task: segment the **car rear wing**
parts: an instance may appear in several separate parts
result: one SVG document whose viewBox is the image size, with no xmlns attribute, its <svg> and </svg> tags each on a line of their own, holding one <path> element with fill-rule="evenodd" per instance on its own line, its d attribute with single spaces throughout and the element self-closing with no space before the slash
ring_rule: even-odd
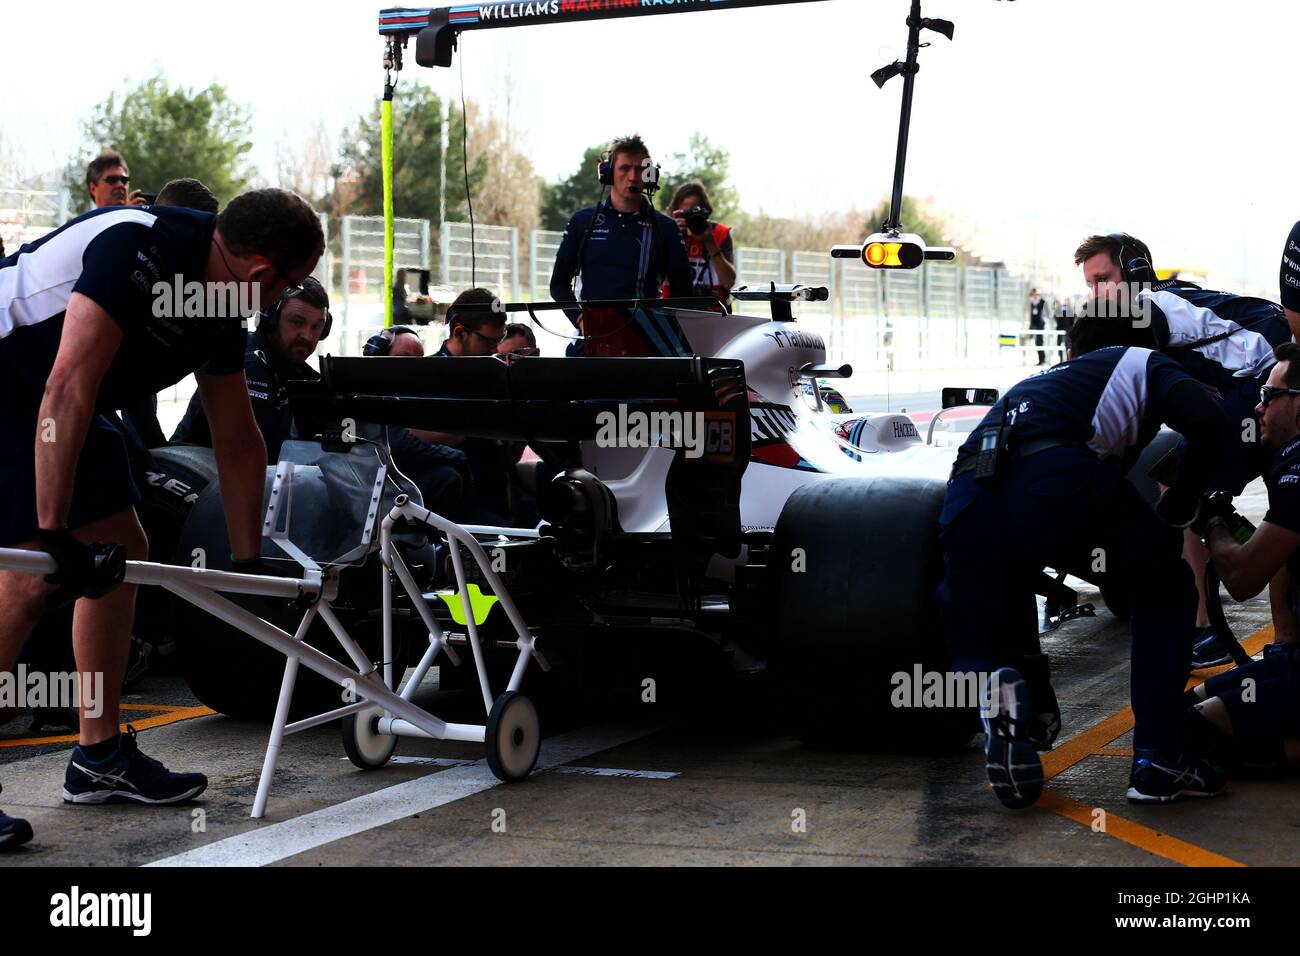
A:
<svg viewBox="0 0 1300 956">
<path fill-rule="evenodd" d="M 713 555 L 735 556 L 741 547 L 740 495 L 742 478 L 750 456 L 749 403 L 742 361 L 707 358 L 520 358 L 509 364 L 492 357 L 324 357 L 319 381 L 288 383 L 300 433 L 325 435 L 346 443 L 348 421 L 379 423 L 525 442 L 595 440 L 616 447 L 669 446 L 675 454 L 666 477 L 665 494 L 673 541 L 686 571 L 700 575 Z"/>
</svg>

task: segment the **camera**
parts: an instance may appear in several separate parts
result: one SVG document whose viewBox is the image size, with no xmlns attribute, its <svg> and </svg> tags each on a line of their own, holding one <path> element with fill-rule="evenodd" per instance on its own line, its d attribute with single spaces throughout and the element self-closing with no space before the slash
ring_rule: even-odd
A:
<svg viewBox="0 0 1300 956">
<path fill-rule="evenodd" d="M 695 236 L 699 236 L 708 231 L 712 210 L 702 203 L 682 213 L 688 230 Z"/>
</svg>

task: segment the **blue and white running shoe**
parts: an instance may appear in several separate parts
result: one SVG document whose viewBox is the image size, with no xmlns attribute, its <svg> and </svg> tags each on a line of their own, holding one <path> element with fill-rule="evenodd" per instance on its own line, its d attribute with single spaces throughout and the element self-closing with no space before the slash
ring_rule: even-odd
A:
<svg viewBox="0 0 1300 956">
<path fill-rule="evenodd" d="M 33 831 L 28 821 L 20 818 L 11 817 L 0 811 L 0 851 L 15 848 L 30 841 L 33 837 Z"/>
<path fill-rule="evenodd" d="M 1034 733 L 1041 730 L 1040 722 L 1030 713 L 1028 686 L 1017 670 L 1010 668 L 1002 668 L 989 677 L 988 708 L 980 715 L 984 727 L 986 770 L 990 785 L 998 799 L 1008 808 L 1018 809 L 1032 806 L 1041 795 L 1043 783 L 1043 769 L 1035 744 Z"/>
<path fill-rule="evenodd" d="M 1154 750 L 1139 749 L 1135 751 L 1127 798 L 1131 803 L 1167 803 L 1190 797 L 1211 797 L 1224 792 L 1227 778 L 1225 773 L 1206 762 L 1186 754 L 1170 759 Z"/>
<path fill-rule="evenodd" d="M 63 798 L 67 803 L 100 804 L 111 802 L 132 802 L 155 805 L 180 803 L 194 798 L 205 790 L 208 782 L 204 775 L 195 773 L 179 774 L 170 772 L 158 761 L 143 754 L 138 748 L 135 729 L 128 726 L 127 733 L 120 735 L 115 753 L 99 762 L 89 760 L 79 745 L 75 748 L 66 771 Z"/>
</svg>

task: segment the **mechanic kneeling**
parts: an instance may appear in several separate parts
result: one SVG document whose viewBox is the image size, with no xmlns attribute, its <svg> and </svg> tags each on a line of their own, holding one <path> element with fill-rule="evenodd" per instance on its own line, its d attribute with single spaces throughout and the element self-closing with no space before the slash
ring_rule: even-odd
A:
<svg viewBox="0 0 1300 956">
<path fill-rule="evenodd" d="M 1006 807 L 1019 808 L 1033 804 L 1042 792 L 1042 766 L 1036 751 L 1049 749 L 1061 724 L 1044 657 L 1038 653 L 1035 582 L 1042 567 L 1085 570 L 1102 558 L 1115 587 L 1129 590 L 1132 603 L 1132 698 L 1135 752 L 1127 798 L 1137 802 L 1166 802 L 1182 796 L 1215 794 L 1225 785 L 1222 773 L 1185 753 L 1182 700 L 1196 611 L 1196 591 L 1187 565 L 1180 558 L 1180 532 L 1162 521 L 1188 525 L 1216 461 L 1236 435 L 1227 417 L 1209 393 L 1170 359 L 1148 349 L 1123 347 L 1126 322 L 1091 323 L 1072 344 L 1072 359 L 1013 386 L 959 450 L 940 519 L 947 574 L 939 591 L 953 671 L 984 673 L 999 693 L 984 710 L 986 768 L 993 790 Z M 1154 512 L 1125 479 L 1126 469 L 1163 422 L 1180 431 L 1189 442 L 1179 477 Z"/>
<path fill-rule="evenodd" d="M 1261 442 L 1277 452 L 1266 479 L 1270 507 L 1258 529 L 1242 545 L 1233 535 L 1233 525 L 1240 526 L 1230 505 L 1214 507 L 1214 498 L 1202 507 L 1207 512 L 1198 523 L 1220 579 L 1234 599 L 1244 601 L 1259 593 L 1281 568 L 1290 568 L 1287 602 L 1292 613 L 1300 612 L 1300 404 L 1300 345 L 1288 343 L 1276 348 L 1277 362 L 1260 394 Z M 1213 677 L 1188 693 L 1197 702 L 1188 714 L 1189 739 L 1205 757 L 1230 767 L 1240 764 L 1269 766 L 1300 759 L 1300 642 L 1280 641 L 1265 648 L 1263 659 Z"/>
</svg>

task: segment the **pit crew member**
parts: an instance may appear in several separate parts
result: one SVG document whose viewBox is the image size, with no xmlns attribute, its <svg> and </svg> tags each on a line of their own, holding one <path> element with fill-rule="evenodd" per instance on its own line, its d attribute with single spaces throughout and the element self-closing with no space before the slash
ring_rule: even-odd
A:
<svg viewBox="0 0 1300 956">
<path fill-rule="evenodd" d="M 1195 614 L 1195 589 L 1179 552 L 1179 532 L 1162 521 L 1189 523 L 1216 461 L 1234 435 L 1229 420 L 1213 397 L 1169 358 L 1147 349 L 1114 346 L 1106 338 L 1117 322 L 1074 329 L 1096 334 L 1073 342 L 1074 358 L 1018 383 L 997 404 L 959 450 L 940 520 L 947 572 L 939 592 L 953 672 L 981 672 L 1000 693 L 983 712 L 987 774 L 996 795 L 1009 808 L 1027 807 L 1041 795 L 1042 769 L 1037 750 L 1049 749 L 1061 723 L 1045 660 L 1038 652 L 1034 582 L 1042 567 L 1085 570 L 1103 556 L 1109 576 L 1132 603 L 1132 704 L 1135 717 L 1135 751 L 1127 797 L 1137 802 L 1163 802 L 1183 796 L 1217 794 L 1224 780 L 1212 767 L 1185 754 L 1182 699 Z M 1154 512 L 1125 478 L 1127 467 L 1163 421 L 1178 429 L 1189 441 L 1180 475 Z"/>
<path fill-rule="evenodd" d="M 1080 265 L 1091 291 L 1094 312 L 1132 323 L 1139 335 L 1125 342 L 1158 349 L 1174 358 L 1193 377 L 1216 390 L 1226 413 L 1238 427 L 1238 439 L 1211 480 L 1211 488 L 1235 495 L 1267 469 L 1270 455 L 1260 442 L 1254 412 L 1260 386 L 1264 384 L 1274 361 L 1273 347 L 1292 338 L 1282 308 L 1265 300 L 1213 291 L 1174 281 L 1158 282 L 1147 245 L 1125 233 L 1088 237 L 1075 252 L 1075 264 Z M 1198 632 L 1192 655 L 1193 668 L 1205 668 L 1228 662 L 1231 655 L 1208 623 L 1202 590 L 1206 554 L 1197 536 L 1188 531 L 1184 537 L 1184 556 L 1193 569 L 1200 598 L 1198 609 Z M 1276 626 L 1283 632 L 1300 634 L 1300 628 L 1284 605 L 1285 579 L 1270 587 Z"/>
<path fill-rule="evenodd" d="M 1207 508 L 1198 525 L 1203 534 L 1216 570 L 1230 594 L 1239 601 L 1255 596 L 1285 566 L 1291 571 L 1286 599 L 1294 613 L 1300 606 L 1300 463 L 1300 345 L 1285 342 L 1276 349 L 1277 362 L 1260 392 L 1259 412 L 1263 442 L 1277 453 L 1266 477 L 1270 507 L 1260 525 L 1243 545 L 1233 536 L 1231 507 Z M 1300 760 L 1300 642 L 1278 641 L 1265 648 L 1264 659 L 1215 676 L 1188 692 L 1197 703 L 1189 714 L 1189 736 L 1206 756 L 1229 765 L 1241 762 L 1264 765 Z"/>
<path fill-rule="evenodd" d="M 649 197 L 658 187 L 658 167 L 652 164 L 647 147 L 638 135 L 615 140 L 600 165 L 599 181 L 610 188 L 609 198 L 596 206 L 579 211 L 570 220 L 558 250 L 549 288 L 554 302 L 578 302 L 573 286 L 575 277 L 581 277 L 580 297 L 583 302 L 615 300 L 659 299 L 661 286 L 665 281 L 674 297 L 690 297 L 693 285 L 682 236 L 674 220 L 655 211 Z M 626 309 L 592 306 L 568 312 L 582 336 L 583 355 L 596 356 L 684 354 L 687 346 L 679 330 L 665 316 L 637 308 L 630 318 Z"/>
<path fill-rule="evenodd" d="M 67 766 L 63 796 L 70 803 L 97 803 L 122 800 L 160 804 L 193 799 L 207 786 L 202 774 L 174 774 L 140 752 L 133 732 L 119 734 L 119 699 L 132 625 L 135 587 L 119 584 L 123 558 L 144 559 L 148 545 L 133 507 L 138 499 L 121 434 L 99 413 L 159 391 L 195 371 L 212 428 L 229 534 L 237 567 L 258 560 L 265 451 L 250 408 L 243 373 L 243 331 L 238 309 L 202 307 L 200 316 L 157 315 L 156 282 L 250 283 L 269 301 L 310 274 L 324 248 L 318 216 L 301 198 L 280 189 L 252 190 L 232 201 L 218 217 L 176 207 L 106 208 L 83 215 L 0 262 L 0 485 L 0 546 L 49 551 L 58 566 L 48 577 L 0 571 L 0 669 L 11 670 L 24 639 L 48 607 L 74 603 L 73 643 L 78 669 L 84 674 L 103 674 L 104 702 L 100 715 L 80 714 L 80 740 Z M 100 551 L 104 565 L 96 565 L 91 542 L 106 542 L 119 547 Z"/>
</svg>

